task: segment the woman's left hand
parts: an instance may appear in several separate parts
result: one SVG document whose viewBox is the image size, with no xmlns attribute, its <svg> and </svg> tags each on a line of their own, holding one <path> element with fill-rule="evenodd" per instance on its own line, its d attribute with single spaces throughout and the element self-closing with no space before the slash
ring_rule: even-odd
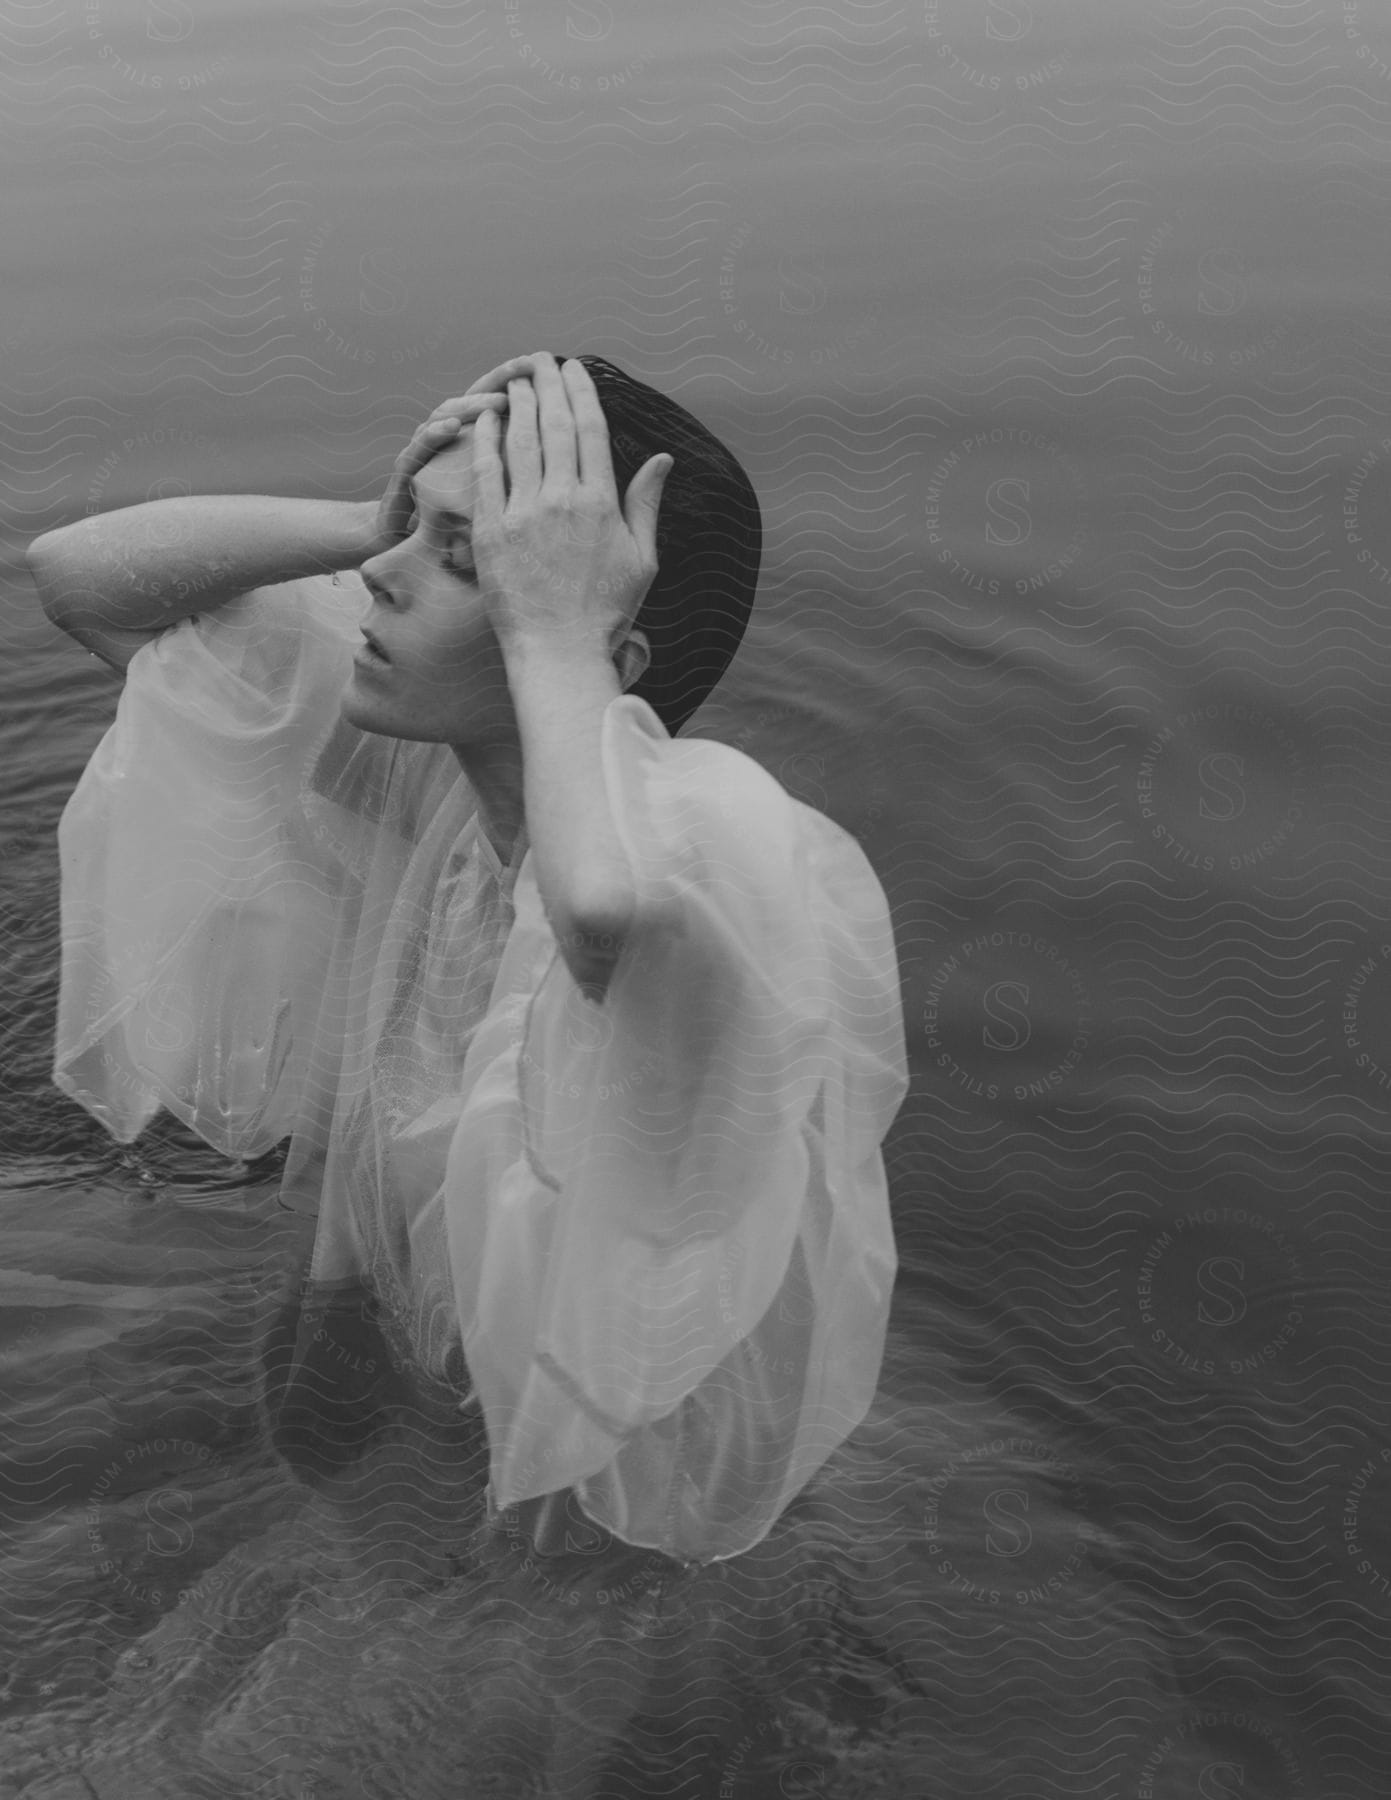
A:
<svg viewBox="0 0 1391 1800">
<path fill-rule="evenodd" d="M 370 509 L 370 534 L 364 543 L 363 561 L 391 548 L 409 535 L 416 508 L 411 486 L 413 478 L 442 448 L 453 442 L 462 426 L 474 423 L 483 412 L 505 410 L 506 398 L 495 393 L 481 393 L 450 401 L 435 410 L 418 428 L 396 459 L 382 499 Z"/>
<path fill-rule="evenodd" d="M 620 507 L 611 460 L 608 427 L 592 378 L 577 359 L 559 366 L 548 353 L 529 358 L 530 378 L 519 374 L 507 382 L 506 484 L 497 415 L 485 411 L 474 424 L 472 555 L 494 631 L 505 650 L 517 641 L 540 638 L 576 649 L 597 648 L 610 655 L 620 629 L 630 624 L 657 571 L 656 525 L 662 489 L 674 459 L 664 454 L 651 457 L 634 476 Z"/>
</svg>

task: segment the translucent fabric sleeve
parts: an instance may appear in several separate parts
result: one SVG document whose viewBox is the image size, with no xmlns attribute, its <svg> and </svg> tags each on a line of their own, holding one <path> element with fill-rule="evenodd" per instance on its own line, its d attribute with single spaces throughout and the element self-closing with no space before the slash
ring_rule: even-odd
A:
<svg viewBox="0 0 1391 1800">
<path fill-rule="evenodd" d="M 867 1411 L 877 1383 L 896 1262 L 880 1144 L 907 1087 L 894 943 L 882 889 L 854 840 L 736 751 L 704 740 L 670 740 L 647 704 L 629 696 L 610 705 L 603 733 L 608 796 L 638 885 L 638 916 L 602 1005 L 584 1000 L 559 957 L 526 866 L 517 881 L 517 917 L 487 1019 L 472 1047 L 444 1188 L 448 1236 L 466 1359 L 489 1425 L 493 1503 L 503 1507 L 572 1485 L 588 1516 L 628 1541 L 696 1561 L 733 1555 L 752 1545 Z"/>
<path fill-rule="evenodd" d="M 305 831 L 300 792 L 306 768 L 335 723 L 351 651 L 354 597 L 317 578 L 253 591 L 203 617 L 188 619 L 140 649 L 129 664 L 115 720 L 89 761 L 60 822 L 62 961 L 53 1077 L 58 1087 L 89 1110 L 119 1142 L 131 1142 L 163 1106 L 227 1156 L 260 1155 L 290 1131 L 300 1107 L 308 1031 L 343 894 L 343 860 Z"/>
</svg>

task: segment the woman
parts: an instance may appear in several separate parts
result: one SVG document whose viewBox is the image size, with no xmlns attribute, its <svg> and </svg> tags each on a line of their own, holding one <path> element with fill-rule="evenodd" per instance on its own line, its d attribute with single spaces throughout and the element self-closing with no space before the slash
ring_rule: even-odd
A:
<svg viewBox="0 0 1391 1800">
<path fill-rule="evenodd" d="M 752 599 L 759 544 L 757 504 L 738 464 L 685 410 L 601 362 L 535 356 L 505 364 L 435 411 L 401 455 L 380 509 L 246 496 L 167 500 L 80 522 L 35 540 L 29 556 L 49 618 L 127 675 L 119 712 L 70 801 L 61 826 L 64 947 L 54 1080 L 126 1143 L 164 1106 L 226 1155 L 256 1156 L 289 1137 L 281 1199 L 318 1215 L 311 1268 L 290 1330 L 294 1364 L 277 1402 L 278 1443 L 310 1479 L 353 1462 L 392 1410 L 431 1394 L 482 1407 L 489 1447 L 489 1510 L 523 1508 L 543 1549 L 566 1508 L 632 1544 L 695 1563 L 730 1557 L 753 1545 L 867 1411 L 877 1379 L 895 1264 L 880 1143 L 906 1087 L 896 970 L 883 893 L 854 841 L 728 746 L 675 736 L 734 654 Z"/>
</svg>

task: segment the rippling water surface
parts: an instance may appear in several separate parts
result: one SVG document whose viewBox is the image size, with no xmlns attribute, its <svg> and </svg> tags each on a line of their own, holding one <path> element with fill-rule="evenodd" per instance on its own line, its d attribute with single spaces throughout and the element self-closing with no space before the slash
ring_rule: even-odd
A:
<svg viewBox="0 0 1391 1800">
<path fill-rule="evenodd" d="M 1368 1797 L 1383 1794 L 1391 1744 L 1391 1314 L 1391 951 L 1387 245 L 1391 31 L 1369 1 L 876 0 L 834 9 L 758 0 L 681 11 L 620 1 L 190 6 L 183 0 L 36 0 L 0 17 L 3 213 L 4 897 L 0 1795 L 79 1797 L 826 1796 Z M 540 346 L 602 353 L 676 393 L 738 447 L 763 497 L 769 539 L 758 621 L 700 728 L 741 747 L 862 838 L 894 906 L 915 1080 L 887 1148 L 903 1269 L 874 1412 L 756 1553 L 692 1576 L 603 1548 L 577 1522 L 567 1554 L 541 1562 L 481 1524 L 482 1443 L 443 1412 L 422 1412 L 320 1489 L 299 1486 L 265 1435 L 266 1348 L 306 1251 L 302 1223 L 277 1212 L 273 1166 L 230 1167 L 166 1120 L 123 1151 L 47 1084 L 57 967 L 56 817 L 115 707 L 119 683 L 43 622 L 19 557 L 28 535 L 85 513 L 190 490 L 368 497 L 420 414 L 504 355 Z"/>
</svg>

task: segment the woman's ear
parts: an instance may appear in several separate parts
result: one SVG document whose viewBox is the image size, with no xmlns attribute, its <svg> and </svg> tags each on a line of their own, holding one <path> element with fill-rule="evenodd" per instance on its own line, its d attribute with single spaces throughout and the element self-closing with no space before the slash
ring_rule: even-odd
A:
<svg viewBox="0 0 1391 1800">
<path fill-rule="evenodd" d="M 645 632 L 638 630 L 629 630 L 612 655 L 623 692 L 627 692 L 644 674 L 651 661 L 650 646 Z"/>
</svg>

